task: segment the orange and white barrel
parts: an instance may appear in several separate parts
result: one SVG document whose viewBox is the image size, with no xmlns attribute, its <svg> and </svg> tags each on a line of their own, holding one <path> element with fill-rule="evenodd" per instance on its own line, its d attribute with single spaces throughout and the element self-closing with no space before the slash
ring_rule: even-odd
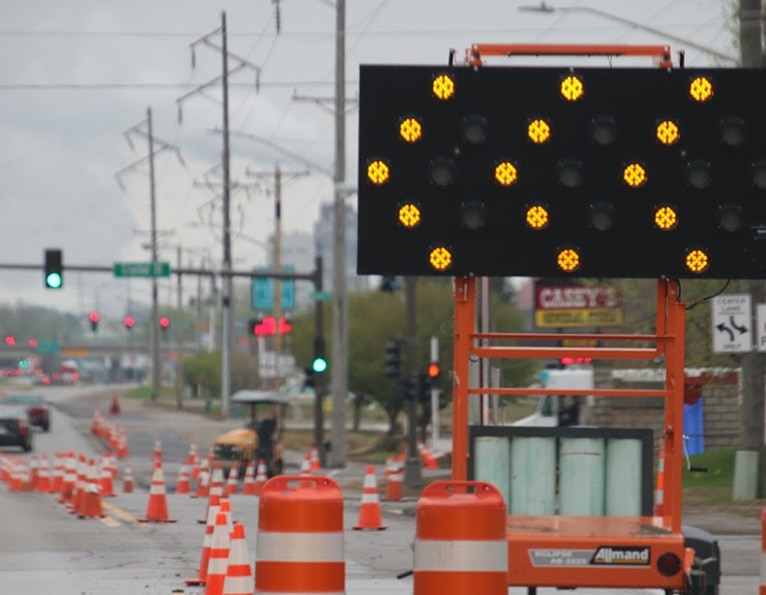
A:
<svg viewBox="0 0 766 595">
<path fill-rule="evenodd" d="M 321 476 L 281 475 L 268 480 L 263 486 L 259 500 L 258 531 L 256 539 L 255 594 L 302 593 L 321 593 L 325 595 L 340 595 L 345 593 L 345 565 L 343 519 L 343 495 L 338 485 L 329 478 Z"/>
<path fill-rule="evenodd" d="M 499 490 L 490 483 L 478 481 L 437 481 L 427 486 L 421 494 L 416 509 L 416 533 L 414 555 L 414 595 L 462 595 L 466 593 L 480 593 L 484 595 L 507 595 L 508 547 L 506 536 L 506 505 Z"/>
</svg>

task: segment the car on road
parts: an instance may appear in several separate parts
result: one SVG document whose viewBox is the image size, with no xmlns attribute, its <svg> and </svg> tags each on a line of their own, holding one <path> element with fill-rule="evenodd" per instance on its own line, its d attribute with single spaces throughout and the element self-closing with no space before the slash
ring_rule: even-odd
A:
<svg viewBox="0 0 766 595">
<path fill-rule="evenodd" d="M 17 405 L 26 408 L 29 423 L 33 426 L 40 427 L 43 431 L 48 432 L 51 424 L 50 415 L 50 409 L 48 404 L 44 397 L 40 395 L 31 393 L 17 393 L 15 394 L 7 394 L 0 400 L 0 404 L 13 405 Z"/>
<path fill-rule="evenodd" d="M 31 428 L 28 421 L 26 411 L 23 406 L 15 405 L 6 405 L 0 403 L 0 446 L 16 446 L 20 448 L 25 452 L 31 451 L 33 447 L 33 441 Z"/>
</svg>

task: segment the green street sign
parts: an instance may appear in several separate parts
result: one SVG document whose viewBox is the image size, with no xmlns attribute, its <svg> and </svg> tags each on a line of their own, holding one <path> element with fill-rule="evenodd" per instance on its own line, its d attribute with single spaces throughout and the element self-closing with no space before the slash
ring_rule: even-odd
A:
<svg viewBox="0 0 766 595">
<path fill-rule="evenodd" d="M 167 262 L 115 262 L 113 266 L 113 273 L 115 277 L 170 277 L 170 264 Z"/>
<path fill-rule="evenodd" d="M 36 353 L 43 355 L 58 354 L 60 351 L 60 346 L 58 341 L 52 340 L 41 340 L 37 342 Z"/>
<path fill-rule="evenodd" d="M 332 297 L 332 293 L 328 291 L 314 291 L 309 294 L 309 298 L 313 300 L 320 301 L 329 301 Z"/>
</svg>

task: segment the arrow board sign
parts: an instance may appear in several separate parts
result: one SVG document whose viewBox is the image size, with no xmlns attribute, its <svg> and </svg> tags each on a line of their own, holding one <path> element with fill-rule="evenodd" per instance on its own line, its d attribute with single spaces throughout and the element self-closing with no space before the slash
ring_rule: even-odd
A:
<svg viewBox="0 0 766 595">
<path fill-rule="evenodd" d="M 747 294 L 727 294 L 714 297 L 711 310 L 712 315 L 713 353 L 743 353 L 752 351 L 753 343 L 751 296 Z"/>
</svg>

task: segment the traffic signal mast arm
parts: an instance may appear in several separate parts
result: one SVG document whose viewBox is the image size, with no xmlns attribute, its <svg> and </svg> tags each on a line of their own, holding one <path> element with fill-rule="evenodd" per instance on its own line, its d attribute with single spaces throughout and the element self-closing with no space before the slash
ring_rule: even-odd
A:
<svg viewBox="0 0 766 595">
<path fill-rule="evenodd" d="M 555 56 L 592 56 L 596 55 L 605 56 L 645 56 L 654 58 L 660 68 L 668 68 L 672 67 L 671 53 L 670 46 L 664 45 L 610 45 L 594 44 L 590 45 L 568 44 L 473 44 L 465 51 L 465 61 L 468 66 L 483 66 L 482 56 L 538 56 L 542 55 Z"/>
</svg>

